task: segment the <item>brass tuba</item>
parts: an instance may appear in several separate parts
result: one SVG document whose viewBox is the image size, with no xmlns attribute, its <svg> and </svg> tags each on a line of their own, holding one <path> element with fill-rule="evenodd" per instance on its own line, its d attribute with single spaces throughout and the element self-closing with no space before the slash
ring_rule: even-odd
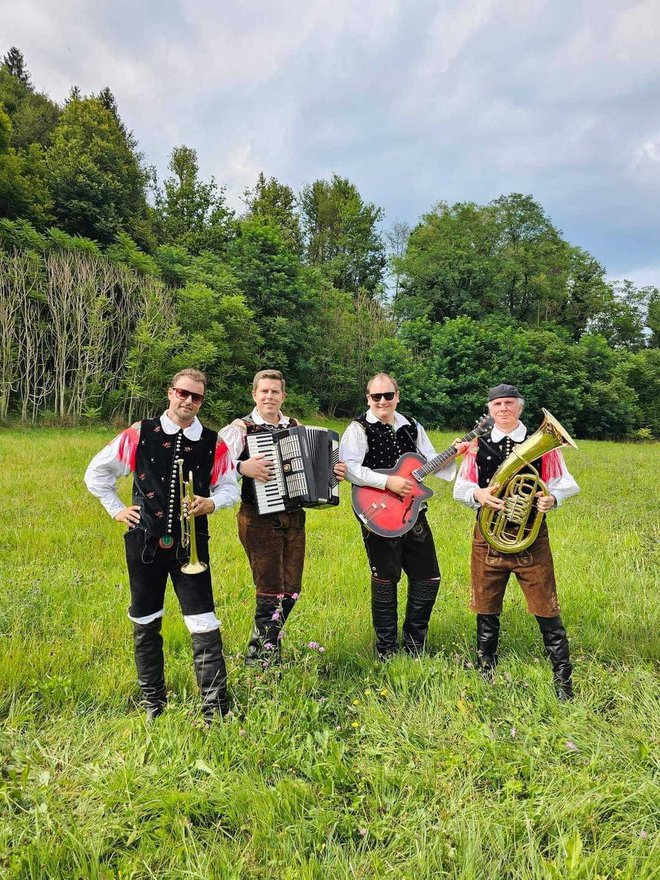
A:
<svg viewBox="0 0 660 880">
<path fill-rule="evenodd" d="M 536 540 L 545 515 L 537 509 L 535 502 L 536 492 L 541 491 L 547 496 L 548 490 L 539 473 L 530 463 L 553 449 L 569 445 L 577 450 L 577 446 L 565 428 L 544 408 L 544 418 L 539 428 L 514 450 L 499 467 L 491 479 L 489 486 L 499 485 L 493 496 L 503 499 L 505 506 L 502 511 L 483 506 L 478 517 L 479 527 L 486 542 L 495 550 L 505 554 L 518 553 L 525 550 Z M 531 467 L 532 473 L 518 473 L 525 466 Z"/>
<path fill-rule="evenodd" d="M 190 506 L 194 500 L 193 485 L 193 473 L 189 471 L 189 480 L 184 482 L 183 471 L 184 459 L 176 459 L 179 471 L 180 509 L 181 545 L 184 549 L 190 547 L 189 562 L 182 566 L 181 571 L 187 574 L 200 574 L 208 568 L 207 564 L 199 560 L 197 549 L 195 519 L 189 512 Z"/>
</svg>

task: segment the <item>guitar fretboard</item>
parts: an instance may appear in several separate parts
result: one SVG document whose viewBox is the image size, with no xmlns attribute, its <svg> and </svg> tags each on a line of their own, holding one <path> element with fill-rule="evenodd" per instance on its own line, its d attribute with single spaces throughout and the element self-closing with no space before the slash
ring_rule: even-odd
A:
<svg viewBox="0 0 660 880">
<path fill-rule="evenodd" d="M 449 448 L 437 455 L 421 467 L 412 472 L 412 475 L 419 483 L 427 476 L 436 472 L 442 468 L 447 462 L 456 457 L 457 453 L 456 447 L 452 444 Z M 459 442 L 469 442 L 476 437 L 481 436 L 489 430 L 493 420 L 490 420 L 490 425 L 483 421 L 461 439 Z"/>
</svg>

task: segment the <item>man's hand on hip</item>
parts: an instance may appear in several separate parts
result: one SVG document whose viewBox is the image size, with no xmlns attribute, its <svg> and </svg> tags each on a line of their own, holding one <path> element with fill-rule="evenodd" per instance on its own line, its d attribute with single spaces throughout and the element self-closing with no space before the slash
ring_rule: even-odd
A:
<svg viewBox="0 0 660 880">
<path fill-rule="evenodd" d="M 140 505 L 132 505 L 124 508 L 114 515 L 114 519 L 125 524 L 129 529 L 138 525 L 140 520 Z"/>
</svg>

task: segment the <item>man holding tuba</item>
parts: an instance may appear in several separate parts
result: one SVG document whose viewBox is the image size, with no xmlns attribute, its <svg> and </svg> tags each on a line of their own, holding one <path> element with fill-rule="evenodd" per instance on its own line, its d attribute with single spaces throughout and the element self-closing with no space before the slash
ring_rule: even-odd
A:
<svg viewBox="0 0 660 880">
<path fill-rule="evenodd" d="M 561 701 L 573 699 L 572 674 L 567 635 L 560 616 L 552 556 L 544 514 L 578 492 L 579 487 L 567 469 L 558 446 L 574 443 L 552 416 L 550 430 L 557 434 L 545 443 L 540 429 L 534 436 L 520 420 L 525 400 L 514 385 L 500 384 L 488 390 L 488 407 L 495 424 L 492 430 L 473 444 L 466 454 L 454 487 L 454 498 L 479 512 L 473 536 L 471 562 L 471 610 L 477 614 L 477 667 L 487 679 L 492 677 L 498 659 L 497 650 L 503 599 L 510 574 L 514 572 L 524 593 L 528 609 L 536 617 L 553 670 L 555 690 Z M 530 475 L 529 515 L 535 529 L 530 535 L 522 524 L 518 543 L 505 530 L 503 540 L 492 536 L 483 524 L 499 520 L 493 534 L 509 526 L 504 509 L 521 498 L 506 499 L 506 485 L 494 483 L 492 479 L 504 461 L 511 462 L 511 472 Z M 530 454 L 518 460 L 512 454 L 526 439 L 538 436 L 542 439 L 529 443 Z M 547 495 L 540 483 L 535 487 L 533 474 L 536 470 L 547 489 Z"/>
<path fill-rule="evenodd" d="M 159 416 L 138 422 L 125 430 L 92 459 L 85 474 L 86 485 L 114 519 L 128 526 L 124 536 L 131 595 L 129 615 L 134 631 L 134 654 L 142 700 L 150 721 L 162 713 L 167 702 L 161 629 L 166 583 L 170 576 L 192 639 L 195 670 L 202 698 L 205 721 L 210 722 L 217 713 L 225 714 L 228 708 L 226 667 L 223 655 L 219 621 L 215 614 L 209 563 L 207 516 L 218 508 L 232 506 L 238 499 L 238 486 L 229 450 L 216 432 L 204 427 L 197 417 L 206 392 L 206 377 L 201 371 L 184 368 L 173 377 L 168 393 L 168 409 Z M 133 503 L 126 507 L 116 493 L 116 479 L 133 472 Z M 191 478 L 183 483 L 183 473 Z"/>
</svg>

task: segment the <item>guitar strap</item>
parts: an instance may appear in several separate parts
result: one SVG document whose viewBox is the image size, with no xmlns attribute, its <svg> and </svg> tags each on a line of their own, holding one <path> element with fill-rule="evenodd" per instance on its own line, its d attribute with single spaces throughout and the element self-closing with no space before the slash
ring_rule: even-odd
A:
<svg viewBox="0 0 660 880">
<path fill-rule="evenodd" d="M 405 432 L 413 443 L 418 454 L 426 461 L 428 461 L 427 457 L 422 453 L 417 442 L 416 436 L 415 438 L 409 429 L 411 425 L 404 425 L 401 430 Z M 416 423 L 418 428 L 419 433 L 419 423 Z"/>
</svg>

